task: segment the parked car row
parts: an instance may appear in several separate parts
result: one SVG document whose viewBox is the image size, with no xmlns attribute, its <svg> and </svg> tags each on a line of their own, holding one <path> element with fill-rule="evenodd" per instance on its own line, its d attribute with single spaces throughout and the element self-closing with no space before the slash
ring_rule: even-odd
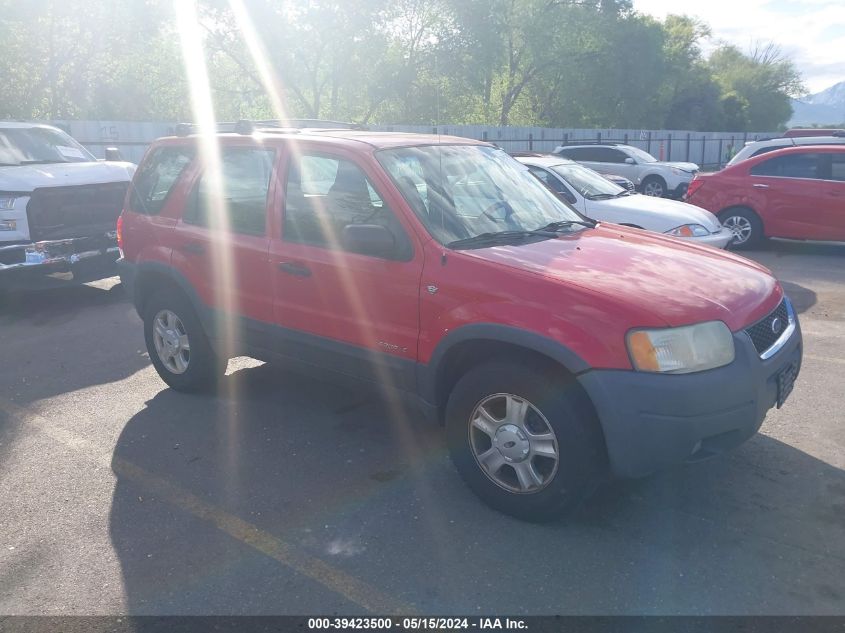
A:
<svg viewBox="0 0 845 633">
<path fill-rule="evenodd" d="M 554 518 L 578 505 L 608 474 L 633 478 L 676 463 L 699 461 L 730 449 L 754 435 L 771 407 L 784 405 L 801 367 L 802 345 L 797 315 L 779 283 L 765 268 L 730 253 L 667 235 L 589 219 L 585 213 L 614 213 L 612 202 L 648 201 L 636 211 L 646 224 L 661 201 L 630 194 L 582 167 L 558 157 L 515 160 L 497 147 L 463 138 L 332 129 L 294 129 L 266 126 L 204 138 L 191 134 L 154 141 L 134 175 L 118 225 L 121 278 L 140 316 L 151 361 L 165 383 L 182 392 L 215 388 L 231 355 L 246 355 L 374 383 L 377 388 L 413 399 L 427 416 L 445 426 L 451 458 L 468 486 L 494 508 L 530 520 Z M 713 217 L 678 202 L 678 222 L 700 224 L 712 235 L 719 225 Z M 584 204 L 578 212 L 531 172 L 564 186 Z M 202 148 L 214 142 L 218 160 L 208 161 Z"/>
</svg>

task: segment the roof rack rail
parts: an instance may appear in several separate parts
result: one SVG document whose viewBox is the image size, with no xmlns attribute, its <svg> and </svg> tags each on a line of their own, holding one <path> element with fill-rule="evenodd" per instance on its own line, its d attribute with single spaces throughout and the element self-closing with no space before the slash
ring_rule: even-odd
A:
<svg viewBox="0 0 845 633">
<path fill-rule="evenodd" d="M 245 135 L 252 135 L 256 130 L 269 129 L 296 132 L 303 129 L 338 129 L 361 130 L 367 129 L 365 126 L 353 123 L 318 119 L 277 119 L 273 120 L 240 120 L 233 122 L 215 122 L 215 131 L 219 133 L 227 132 Z M 174 131 L 177 136 L 186 136 L 200 131 L 200 124 L 186 122 L 176 124 Z"/>
<path fill-rule="evenodd" d="M 304 128 L 317 129 L 340 129 L 361 130 L 368 129 L 364 125 L 351 122 L 347 122 L 332 120 L 304 118 L 302 119 L 286 119 L 260 120 L 252 122 L 258 127 L 276 127 L 302 129 Z"/>
<path fill-rule="evenodd" d="M 593 139 L 568 139 L 570 140 L 561 141 L 560 144 L 562 146 L 579 145 L 606 145 L 610 146 L 625 145 L 625 142 L 613 141 L 606 141 L 604 140 L 600 141 Z"/>
</svg>

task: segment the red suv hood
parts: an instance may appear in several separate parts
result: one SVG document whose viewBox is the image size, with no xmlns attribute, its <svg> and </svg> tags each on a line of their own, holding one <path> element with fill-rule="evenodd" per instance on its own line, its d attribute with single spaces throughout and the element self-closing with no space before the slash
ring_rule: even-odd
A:
<svg viewBox="0 0 845 633">
<path fill-rule="evenodd" d="M 468 255 L 494 263 L 542 275 L 568 285 L 575 285 L 646 310 L 671 327 L 712 320 L 722 320 L 735 332 L 764 317 L 777 306 L 783 295 L 780 285 L 766 268 L 744 258 L 712 248 L 644 232 L 605 225 L 594 229 L 539 242 L 514 246 L 502 246 L 464 251 Z"/>
</svg>

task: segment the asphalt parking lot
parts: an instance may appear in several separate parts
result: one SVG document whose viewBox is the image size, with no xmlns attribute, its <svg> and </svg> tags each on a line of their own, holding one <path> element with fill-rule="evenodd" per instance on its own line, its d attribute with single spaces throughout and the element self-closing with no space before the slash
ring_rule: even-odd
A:
<svg viewBox="0 0 845 633">
<path fill-rule="evenodd" d="M 115 278 L 83 286 L 5 295 L 0 307 L 0 614 L 332 614 L 380 613 L 471 614 L 845 614 L 845 247 L 776 243 L 749 255 L 774 270 L 798 308 L 805 338 L 805 361 L 796 389 L 783 409 L 771 411 L 758 436 L 728 456 L 640 480 L 611 484 L 567 522 L 543 525 L 526 524 L 487 509 L 464 487 L 446 455 L 441 430 L 372 395 L 241 358 L 231 361 L 224 391 L 216 397 L 182 395 L 166 388 L 151 366 L 144 347 L 141 323 Z"/>
</svg>

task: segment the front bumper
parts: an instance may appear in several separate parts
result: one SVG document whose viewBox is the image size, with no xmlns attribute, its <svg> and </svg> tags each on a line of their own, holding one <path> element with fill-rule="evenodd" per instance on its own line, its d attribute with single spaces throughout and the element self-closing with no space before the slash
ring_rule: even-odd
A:
<svg viewBox="0 0 845 633">
<path fill-rule="evenodd" d="M 762 360 L 745 331 L 734 333 L 736 356 L 734 362 L 725 367 L 693 374 L 672 375 L 620 370 L 591 370 L 577 378 L 593 401 L 603 429 L 612 473 L 619 477 L 640 477 L 670 465 L 702 460 L 737 446 L 755 434 L 761 425 L 767 412 L 777 401 L 777 378 L 780 371 L 794 364 L 799 370 L 802 358 L 802 335 L 796 319 L 796 329 L 784 346 L 771 358 Z"/>
<path fill-rule="evenodd" d="M 690 242 L 707 245 L 715 248 L 724 249 L 731 243 L 734 237 L 733 232 L 723 226 L 719 232 L 710 234 L 706 236 L 687 238 Z"/>
<path fill-rule="evenodd" d="M 0 284 L 4 285 L 27 280 L 34 276 L 43 276 L 59 273 L 72 273 L 75 281 L 89 281 L 115 275 L 115 262 L 119 255 L 115 232 L 109 232 L 101 235 L 79 238 L 0 246 Z"/>
</svg>

